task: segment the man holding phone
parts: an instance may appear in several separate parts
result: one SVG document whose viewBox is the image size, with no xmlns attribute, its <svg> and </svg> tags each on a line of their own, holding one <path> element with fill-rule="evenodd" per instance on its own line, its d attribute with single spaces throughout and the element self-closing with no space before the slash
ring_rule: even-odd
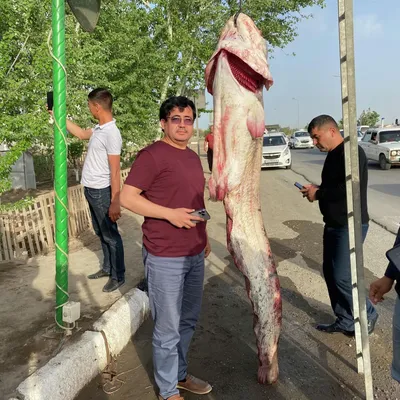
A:
<svg viewBox="0 0 400 400">
<path fill-rule="evenodd" d="M 119 288 L 125 281 L 125 270 L 123 242 L 119 233 L 116 221 L 120 218 L 121 214 L 119 195 L 120 191 L 120 156 L 122 145 L 122 138 L 112 114 L 113 97 L 107 89 L 98 88 L 90 92 L 88 96 L 88 106 L 91 114 L 100 123 L 93 128 L 83 129 L 67 119 L 66 126 L 68 132 L 81 140 L 89 140 L 87 152 L 83 168 L 81 182 L 84 187 L 85 196 L 89 204 L 93 228 L 96 234 L 100 239 L 104 256 L 102 266 L 100 270 L 88 276 L 89 279 L 96 279 L 104 277 L 110 278 L 103 288 L 103 292 L 112 292 Z M 52 96 L 48 93 L 48 110 L 52 114 Z"/>
<path fill-rule="evenodd" d="M 383 296 L 391 290 L 395 281 L 397 281 L 395 288 L 397 295 L 393 318 L 393 351 L 392 374 L 393 379 L 394 379 L 400 383 L 400 263 L 395 265 L 393 262 L 389 262 L 387 269 L 383 277 L 375 281 L 370 285 L 369 296 L 371 301 L 375 304 L 384 300 Z M 400 227 L 395 240 L 394 247 L 400 246 Z"/>
<path fill-rule="evenodd" d="M 323 271 L 333 311 L 336 317 L 335 323 L 329 324 L 317 324 L 316 329 L 328 333 L 342 333 L 348 336 L 354 336 L 354 324 L 349 242 L 346 189 L 346 182 L 344 148 L 344 140 L 341 135 L 336 121 L 329 115 L 320 115 L 312 120 L 307 128 L 315 145 L 320 151 L 328 153 L 323 166 L 321 186 L 304 185 L 301 191 L 310 202 L 318 201 L 325 225 L 323 239 Z M 369 218 L 367 205 L 368 163 L 363 149 L 359 147 L 360 192 L 361 198 L 362 230 L 363 242 L 367 236 Z M 378 316 L 377 312 L 370 301 L 366 299 L 369 334 L 373 332 Z"/>
<path fill-rule="evenodd" d="M 204 197 L 205 178 L 198 154 L 186 147 L 193 133 L 193 126 L 196 116 L 195 104 L 185 96 L 171 97 L 164 101 L 160 108 L 160 124 L 164 134 L 163 139 L 154 143 L 140 151 L 125 182 L 121 195 L 121 205 L 135 213 L 146 217 L 142 226 L 143 234 L 143 257 L 151 311 L 154 320 L 153 343 L 153 356 L 155 380 L 159 388 L 161 400 L 181 400 L 179 388 L 197 394 L 207 394 L 213 389 L 209 384 L 187 373 L 187 353 L 201 309 L 204 275 L 204 259 L 210 252 L 205 220 L 209 217 L 205 210 Z"/>
</svg>

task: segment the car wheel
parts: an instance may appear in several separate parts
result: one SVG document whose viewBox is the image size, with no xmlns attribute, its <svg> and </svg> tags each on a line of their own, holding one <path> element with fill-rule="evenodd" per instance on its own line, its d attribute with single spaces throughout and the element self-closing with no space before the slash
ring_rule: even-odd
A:
<svg viewBox="0 0 400 400">
<path fill-rule="evenodd" d="M 285 167 L 287 169 L 291 169 L 291 164 Z"/>
<path fill-rule="evenodd" d="M 379 159 L 379 164 L 381 169 L 384 170 L 389 170 L 391 168 L 391 164 L 387 162 L 386 158 L 384 154 L 380 154 Z"/>
</svg>

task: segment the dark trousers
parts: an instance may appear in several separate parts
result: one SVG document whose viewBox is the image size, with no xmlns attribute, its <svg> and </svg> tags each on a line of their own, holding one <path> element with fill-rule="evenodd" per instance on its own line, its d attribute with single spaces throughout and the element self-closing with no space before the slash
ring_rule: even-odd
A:
<svg viewBox="0 0 400 400">
<path fill-rule="evenodd" d="M 209 148 L 207 151 L 207 159 L 210 172 L 212 171 L 213 161 L 213 150 Z"/>
<path fill-rule="evenodd" d="M 352 294 L 352 286 L 350 262 L 349 239 L 348 227 L 336 228 L 325 226 L 323 240 L 323 271 L 330 298 L 332 308 L 337 318 L 338 325 L 343 329 L 349 331 L 354 331 L 353 303 Z M 368 321 L 376 314 L 375 308 L 367 297 L 366 302 Z M 363 243 L 366 237 L 368 229 L 368 224 L 362 225 L 362 231 Z"/>
<path fill-rule="evenodd" d="M 111 221 L 109 217 L 108 212 L 111 202 L 111 186 L 103 189 L 96 189 L 85 187 L 84 190 L 85 196 L 89 204 L 93 227 L 96 234 L 100 239 L 104 258 L 102 268 L 104 271 L 110 274 L 111 278 L 122 282 L 125 278 L 124 250 L 122 240 L 118 230 L 117 223 Z"/>
</svg>

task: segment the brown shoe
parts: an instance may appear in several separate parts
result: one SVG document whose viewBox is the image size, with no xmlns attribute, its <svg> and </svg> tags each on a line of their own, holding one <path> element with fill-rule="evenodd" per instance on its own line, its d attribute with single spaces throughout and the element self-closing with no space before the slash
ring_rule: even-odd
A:
<svg viewBox="0 0 400 400">
<path fill-rule="evenodd" d="M 159 396 L 159 400 L 183 400 L 185 399 L 178 394 L 177 394 L 175 395 L 174 395 L 165 399 L 160 395 Z"/>
<path fill-rule="evenodd" d="M 208 393 L 212 391 L 212 386 L 207 382 L 188 374 L 186 377 L 186 381 L 178 382 L 177 388 L 180 389 L 186 390 L 195 394 L 203 395 Z"/>
</svg>

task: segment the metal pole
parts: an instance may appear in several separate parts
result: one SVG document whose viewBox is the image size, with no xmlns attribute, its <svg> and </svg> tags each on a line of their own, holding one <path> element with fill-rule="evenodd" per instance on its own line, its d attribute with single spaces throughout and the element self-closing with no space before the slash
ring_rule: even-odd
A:
<svg viewBox="0 0 400 400">
<path fill-rule="evenodd" d="M 348 216 L 350 258 L 353 293 L 353 303 L 355 326 L 357 360 L 359 373 L 364 373 L 366 400 L 373 400 L 373 391 L 368 331 L 366 307 L 366 295 L 364 279 L 364 270 L 362 234 L 361 205 L 359 168 L 358 153 L 356 98 L 355 75 L 354 40 L 353 13 L 353 0 L 338 0 L 339 30 L 341 74 L 343 118 L 345 145 L 345 162 Z"/>
<path fill-rule="evenodd" d="M 198 155 L 200 158 L 200 144 L 199 127 L 199 123 L 198 106 L 197 108 L 198 102 L 196 96 L 194 100 L 195 104 L 195 106 L 197 114 L 196 122 L 197 140 L 197 149 Z"/>
<path fill-rule="evenodd" d="M 68 300 L 68 208 L 67 185 L 67 157 L 66 134 L 66 79 L 64 67 L 65 63 L 65 0 L 52 0 L 52 30 L 53 34 L 52 41 L 54 58 L 53 63 L 54 116 L 54 151 L 55 173 L 55 211 L 56 223 L 55 232 L 56 254 L 56 320 L 59 327 L 64 326 L 62 319 L 62 307 Z"/>
</svg>

